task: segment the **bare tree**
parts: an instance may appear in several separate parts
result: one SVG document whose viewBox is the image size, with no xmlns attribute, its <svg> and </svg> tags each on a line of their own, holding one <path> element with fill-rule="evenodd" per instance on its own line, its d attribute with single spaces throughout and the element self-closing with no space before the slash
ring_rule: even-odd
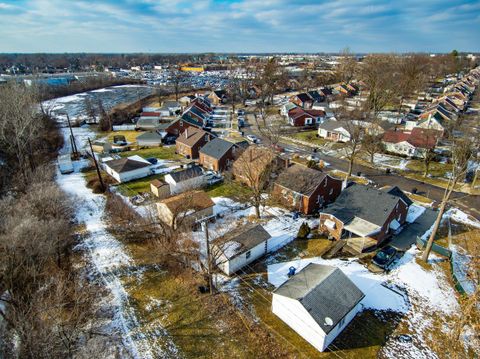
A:
<svg viewBox="0 0 480 359">
<path fill-rule="evenodd" d="M 354 56 L 351 52 L 347 46 L 340 54 L 340 58 L 338 63 L 335 69 L 335 75 L 336 79 L 340 82 L 350 83 L 355 77 L 358 69 L 358 65 L 357 61 Z"/>
<path fill-rule="evenodd" d="M 455 189 L 456 185 L 464 178 L 467 170 L 469 160 L 471 159 L 473 151 L 472 144 L 468 139 L 457 139 L 459 138 L 453 140 L 452 147 L 452 171 L 440 205 L 438 214 L 428 241 L 422 256 L 423 261 L 427 262 L 433 245 L 434 240 L 442 219 L 442 217 L 449 202 L 451 195 Z"/>
<path fill-rule="evenodd" d="M 257 127 L 263 139 L 265 139 L 270 146 L 274 149 L 279 145 L 277 144 L 281 141 L 281 137 L 285 134 L 285 121 L 281 115 L 277 114 L 266 115 L 265 111 L 261 110 L 258 114 L 255 114 L 255 119 Z"/>
<path fill-rule="evenodd" d="M 382 141 L 382 137 L 380 135 L 370 134 L 365 134 L 362 139 L 361 148 L 369 155 L 370 163 L 374 164 L 374 154 L 379 153 L 383 152 L 384 148 Z"/>
<path fill-rule="evenodd" d="M 423 89 L 426 84 L 428 72 L 429 60 L 428 56 L 417 54 L 413 54 L 409 55 L 406 55 L 398 59 L 398 77 L 394 83 L 394 87 L 398 103 L 398 112 L 401 112 L 405 100 L 412 96 L 417 92 Z"/>
<path fill-rule="evenodd" d="M 169 78 L 173 85 L 174 86 L 175 100 L 178 102 L 180 89 L 182 85 L 182 83 L 185 77 L 185 73 L 178 68 L 174 68 L 169 70 Z"/>
<path fill-rule="evenodd" d="M 266 187 L 269 182 L 271 173 L 275 165 L 275 155 L 271 149 L 255 146 L 251 146 L 246 150 L 244 151 L 234 163 L 233 168 L 233 173 L 237 180 L 239 180 L 247 185 L 251 191 L 248 195 L 249 201 L 255 209 L 256 218 L 260 218 L 260 208 L 263 203 L 263 195 Z"/>
</svg>

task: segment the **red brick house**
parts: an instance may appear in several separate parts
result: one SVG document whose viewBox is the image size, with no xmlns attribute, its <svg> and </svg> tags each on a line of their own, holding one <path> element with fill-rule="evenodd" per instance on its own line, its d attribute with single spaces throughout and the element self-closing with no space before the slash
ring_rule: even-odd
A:
<svg viewBox="0 0 480 359">
<path fill-rule="evenodd" d="M 208 142 L 213 139 L 213 135 L 210 133 L 198 128 L 191 126 L 193 127 L 187 127 L 176 140 L 176 153 L 186 157 L 190 159 L 195 159 L 199 157 L 199 152 L 200 148 L 204 146 Z"/>
<path fill-rule="evenodd" d="M 199 163 L 205 168 L 209 170 L 217 171 L 217 172 L 225 170 L 233 161 L 238 150 L 237 146 L 230 142 L 219 138 L 214 138 L 203 146 L 199 151 Z"/>
<path fill-rule="evenodd" d="M 355 237 L 369 238 L 373 239 L 379 244 L 389 237 L 405 223 L 409 206 L 411 203 L 406 198 L 403 193 L 394 191 L 383 191 L 367 186 L 353 184 L 346 188 L 342 192 L 335 202 L 320 212 L 320 221 L 319 230 L 327 234 L 331 237 L 337 240 Z"/>
<path fill-rule="evenodd" d="M 204 125 L 198 121 L 187 116 L 183 117 L 183 115 L 181 118 L 174 121 L 168 125 L 165 130 L 168 134 L 175 136 L 179 136 L 186 128 L 192 128 L 201 129 Z"/>
<path fill-rule="evenodd" d="M 296 127 L 314 127 L 319 124 L 321 124 L 325 120 L 326 114 L 323 110 L 306 110 L 299 107 L 296 107 L 288 111 L 288 120 L 290 125 Z"/>
<path fill-rule="evenodd" d="M 342 180 L 330 176 L 320 171 L 303 166 L 294 164 L 286 169 L 279 175 L 274 184 L 272 194 L 279 202 L 292 209 L 297 210 L 305 214 L 312 214 L 324 206 L 334 201 L 340 194 L 342 190 Z"/>
</svg>

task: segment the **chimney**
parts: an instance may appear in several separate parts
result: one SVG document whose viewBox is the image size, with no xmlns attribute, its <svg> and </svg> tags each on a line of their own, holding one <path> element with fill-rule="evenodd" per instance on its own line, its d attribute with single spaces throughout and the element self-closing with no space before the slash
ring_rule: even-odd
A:
<svg viewBox="0 0 480 359">
<path fill-rule="evenodd" d="M 188 126 L 185 130 L 185 138 L 189 139 L 188 138 Z"/>
<path fill-rule="evenodd" d="M 289 160 L 287 157 L 285 160 L 285 168 L 288 169 L 289 165 Z"/>
</svg>

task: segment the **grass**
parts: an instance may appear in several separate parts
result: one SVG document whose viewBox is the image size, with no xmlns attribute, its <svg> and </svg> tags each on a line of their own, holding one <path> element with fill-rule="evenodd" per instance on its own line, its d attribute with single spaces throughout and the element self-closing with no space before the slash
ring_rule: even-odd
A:
<svg viewBox="0 0 480 359">
<path fill-rule="evenodd" d="M 318 146 L 322 146 L 329 142 L 329 141 L 326 140 L 322 138 L 317 137 L 317 131 L 315 130 L 311 130 L 309 131 L 304 131 L 295 133 L 290 136 L 293 137 L 293 138 L 318 145 Z"/>
<path fill-rule="evenodd" d="M 220 197 L 237 198 L 240 196 L 244 196 L 249 195 L 250 191 L 247 187 L 240 184 L 236 182 L 230 181 L 224 181 L 226 182 L 216 184 L 208 188 L 206 191 L 211 197 Z"/>
<path fill-rule="evenodd" d="M 126 157 L 134 155 L 138 155 L 144 158 L 154 157 L 155 158 L 169 160 L 179 160 L 183 157 L 175 153 L 175 146 L 163 146 L 161 147 L 157 147 L 143 148 L 135 150 L 120 152 L 119 155 L 123 157 Z"/>
<path fill-rule="evenodd" d="M 275 338 L 287 348 L 297 357 L 316 358 L 376 358 L 379 350 L 386 340 L 385 338 L 394 331 L 399 319 L 397 315 L 384 313 L 384 317 L 379 316 L 374 311 L 366 310 L 356 316 L 354 319 L 336 339 L 331 347 L 334 352 L 319 352 L 280 319 L 271 312 L 271 296 L 269 292 L 262 288 L 258 288 L 255 292 L 249 291 L 248 301 L 253 305 L 255 313 Z"/>
<path fill-rule="evenodd" d="M 353 175 L 351 175 L 350 178 L 350 180 L 355 182 L 359 184 L 365 185 L 369 184 L 369 180 L 366 178 Z M 345 179 L 347 175 L 347 173 L 342 171 L 337 170 L 334 170 L 327 172 L 334 177 L 342 179 Z"/>
<path fill-rule="evenodd" d="M 441 177 L 445 178 L 446 173 L 452 170 L 452 164 L 447 164 L 436 162 L 431 162 L 429 169 L 429 174 L 434 177 Z M 411 171 L 419 174 L 423 176 L 425 166 L 423 161 L 419 160 L 410 160 L 407 165 L 407 168 Z"/>
<path fill-rule="evenodd" d="M 132 143 L 136 142 L 136 140 L 137 136 L 138 136 L 144 132 L 138 131 L 114 131 L 116 132 L 112 132 L 108 133 L 107 139 L 109 142 L 113 142 L 114 136 L 119 135 L 124 135 L 127 142 L 132 142 Z"/>
<path fill-rule="evenodd" d="M 162 174 L 154 175 L 135 180 L 125 183 L 121 183 L 117 185 L 117 188 L 120 192 L 122 194 L 129 197 L 134 196 L 140 193 L 145 192 L 150 192 L 150 182 L 155 179 L 159 179 L 164 177 L 163 173 Z"/>
</svg>

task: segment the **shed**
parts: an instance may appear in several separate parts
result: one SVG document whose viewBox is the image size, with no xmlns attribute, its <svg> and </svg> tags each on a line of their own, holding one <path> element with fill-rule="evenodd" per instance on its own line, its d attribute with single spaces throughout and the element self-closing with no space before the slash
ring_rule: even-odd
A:
<svg viewBox="0 0 480 359">
<path fill-rule="evenodd" d="M 341 270 L 335 267 L 311 263 L 281 285 L 273 292 L 272 305 L 272 312 L 276 315 L 319 351 L 323 352 L 351 321 L 362 308 L 361 302 L 365 295 Z"/>
<path fill-rule="evenodd" d="M 271 237 L 269 233 L 260 225 L 251 224 L 246 226 L 238 228 L 222 237 L 218 238 L 212 242 L 212 251 L 217 265 L 225 274 L 230 275 L 236 272 L 267 253 L 268 241 Z"/>
</svg>

